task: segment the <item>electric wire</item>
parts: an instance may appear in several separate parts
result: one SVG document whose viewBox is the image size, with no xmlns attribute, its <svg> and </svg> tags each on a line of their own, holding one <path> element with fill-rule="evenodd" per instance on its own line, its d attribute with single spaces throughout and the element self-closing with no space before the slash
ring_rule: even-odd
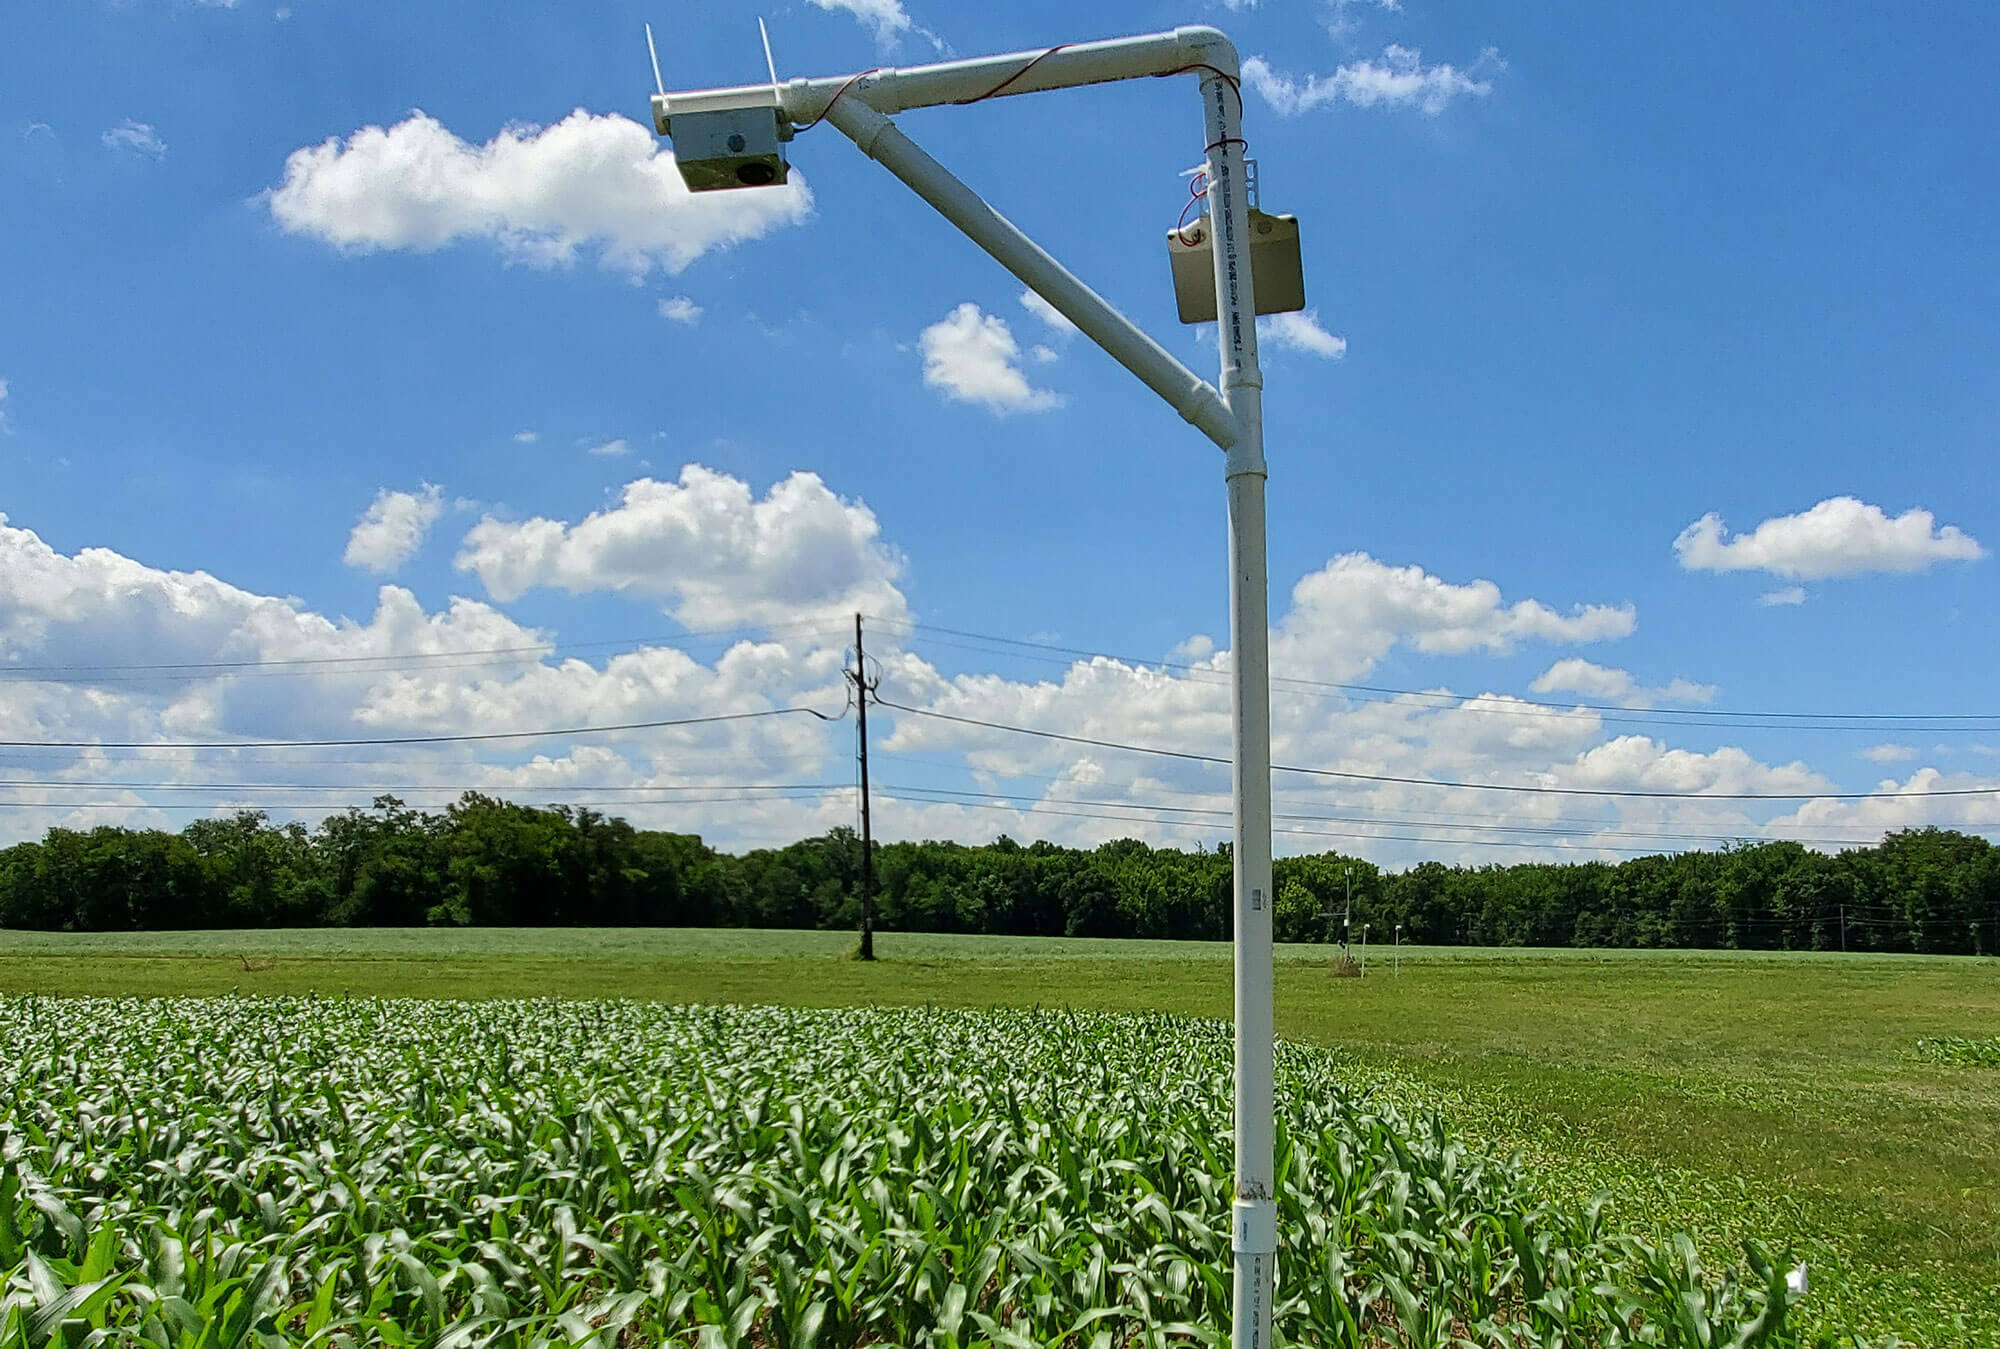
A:
<svg viewBox="0 0 2000 1349">
<path fill-rule="evenodd" d="M 1428 820 L 1274 811 L 1273 818 L 1286 821 L 1343 823 L 1385 827 L 1501 833 L 1518 833 L 1571 837 L 1580 835 L 1659 841 L 1711 843 L 1758 843 L 1790 840 L 1739 832 L 1673 833 L 1617 828 L 1568 827 L 1560 823 L 1538 821 L 1526 824 L 1454 823 Z M 942 804 L 952 803 L 949 798 L 966 797 L 1013 802 L 1046 802 L 1050 804 L 1113 808 L 1133 811 L 1231 816 L 1233 808 L 1172 806 L 1143 803 L 1040 797 L 894 784 L 882 784 L 898 791 L 939 794 Z M 1879 840 L 1819 839 L 1811 841 L 1831 846 L 1872 847 Z"/>
<path fill-rule="evenodd" d="M 556 728 L 533 730 L 367 738 L 338 738 L 284 741 L 179 741 L 129 742 L 107 741 L 30 741 L 0 740 L 0 747 L 55 749 L 166 749 L 299 748 L 385 746 L 478 742 L 614 733 L 743 721 L 802 713 L 829 723 L 841 717 L 805 707 L 787 707 L 739 713 L 635 722 L 612 725 Z"/>
<path fill-rule="evenodd" d="M 1577 796 L 1690 800 L 1902 800 L 1932 797 L 2000 796 L 2000 787 L 1940 789 L 1922 792 L 1870 793 L 1826 792 L 1763 793 L 1688 792 L 1465 782 L 1274 764 L 1271 771 L 1338 779 L 1452 789 Z M 878 698 L 879 704 L 912 715 L 1029 736 L 1096 747 L 1227 766 L 1232 760 L 1218 756 L 1084 737 L 917 708 Z"/>
<path fill-rule="evenodd" d="M 244 677 L 275 672 L 324 677 L 367 666 L 356 673 L 393 673 L 523 663 L 543 659 L 560 652 L 625 648 L 617 654 L 636 654 L 651 649 L 687 649 L 727 639 L 753 636 L 790 637 L 838 632 L 830 618 L 820 617 L 779 624 L 688 631 L 678 634 L 425 652 L 386 653 L 374 655 L 249 659 L 239 661 L 21 665 L 0 667 L 0 683 L 87 683 Z M 484 661 L 491 656 L 513 659 Z"/>
<path fill-rule="evenodd" d="M 1451 827 L 1454 820 L 1491 821 L 1492 810 L 1462 811 L 1418 807 L 1399 802 L 1392 809 L 1402 814 L 1428 817 L 1410 822 L 1422 827 Z M 1365 800 L 1299 795 L 1301 788 L 1273 783 L 1273 802 L 1361 811 L 1378 810 Z M 1585 833 L 1602 826 L 1618 827 L 1628 822 L 1623 817 L 1565 815 L 1533 818 L 1531 823 Z M 1787 821 L 1785 838 L 1792 841 L 1838 843 L 1806 836 L 1831 831 L 1851 831 L 1852 824 Z M 970 770 L 975 775 L 1007 780 L 1022 779 L 1054 783 L 1075 783 L 1069 775 L 982 767 Z M 1227 792 L 1216 790 L 1181 790 L 1151 782 L 1141 789 L 1152 795 L 1181 799 L 1227 800 Z M 877 750 L 874 757 L 928 766 L 961 769 L 963 765 L 944 760 Z M 1705 837 L 1723 840 L 1771 841 L 1770 837 L 1746 832 L 1731 832 L 1720 828 Z M 1953 827 L 1983 830 L 2000 829 L 2000 821 L 1953 820 Z M 1367 822 L 1374 817 L 1356 817 L 1358 822 Z M 1230 807 L 1225 804 L 1215 808 L 1226 812 Z"/>
<path fill-rule="evenodd" d="M 135 812 L 207 812 L 248 809 L 264 812 L 316 812 L 326 816 L 374 810 L 373 802 L 276 802 L 226 798 L 205 802 L 21 801 L 3 803 L 11 809 L 55 811 L 88 810 Z M 774 800 L 808 801 L 841 795 L 853 789 L 838 783 L 831 788 L 794 796 L 680 798 L 671 800 L 591 799 L 548 802 L 551 806 L 586 807 L 621 806 L 675 807 L 694 805 L 758 804 Z"/>
<path fill-rule="evenodd" d="M 1433 690 L 1419 690 L 1325 680 L 1273 673 L 1272 682 L 1350 693 L 1434 700 L 1456 709 L 1517 715 L 1571 714 L 1578 709 L 1624 715 L 1638 710 L 1615 704 L 1588 701 L 1560 702 L 1507 696 L 1514 707 L 1477 707 L 1481 695 L 1468 696 Z M 1741 719 L 1751 722 L 1781 722 L 1780 729 L 1805 729 L 1789 724 L 1796 721 L 1913 723 L 1934 722 L 1980 722 L 1992 724 L 1968 729 L 2000 729 L 2000 713 L 1837 713 L 1753 711 L 1706 708 L 1643 708 L 1650 718 L 1670 719 L 1659 724 L 1678 724 L 1683 720 Z M 869 615 L 868 622 L 907 629 L 911 634 L 934 633 L 1007 647 L 1050 652 L 1067 657 L 1110 660 L 1141 668 L 1167 669 L 1207 678 L 1204 682 L 1229 683 L 1227 671 L 1182 662 L 1154 659 L 989 634 L 910 620 Z"/>
<path fill-rule="evenodd" d="M 1453 840 L 1404 835 L 1334 831 L 1285 826 L 1272 828 L 1274 834 L 1296 837 L 1334 838 L 1367 841 L 1392 841 L 1470 847 L 1538 849 L 1550 848 L 1567 851 L 1588 851 L 1648 855 L 1655 855 L 1659 850 L 1611 845 L 1572 844 L 1549 840 L 1514 842 L 1499 840 Z M 994 802 L 957 802 L 968 808 L 1002 810 L 1100 820 L 1124 824 L 1147 824 L 1162 828 L 1204 831 L 1210 833 L 1227 832 L 1228 826 L 1219 823 L 1212 826 L 1190 821 L 1140 820 L 1097 812 L 1035 807 L 1016 807 Z M 889 798 L 911 803 L 911 799 L 884 793 Z"/>
</svg>

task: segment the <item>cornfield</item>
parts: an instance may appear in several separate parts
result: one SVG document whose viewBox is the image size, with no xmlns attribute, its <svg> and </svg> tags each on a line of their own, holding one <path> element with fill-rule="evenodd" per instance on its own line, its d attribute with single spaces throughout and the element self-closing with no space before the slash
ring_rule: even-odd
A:
<svg viewBox="0 0 2000 1349">
<path fill-rule="evenodd" d="M 1228 1342 L 1229 1034 L 1226 1024 L 1173 1018 L 1006 1012 L 677 1008 L 624 1003 L 17 999 L 0 1002 L 0 1274 L 0 1346 L 11 1349 L 107 1344 L 222 1349 L 244 1346 L 839 1346 L 1109 1346 Z M 1783 1263 L 1752 1244 L 1743 1271 L 1704 1270 L 1685 1238 L 1656 1246 L 1612 1229 L 1602 1206 L 1572 1212 L 1541 1202 L 1513 1165 L 1468 1153 L 1433 1122 L 1404 1118 L 1345 1085 L 1334 1057 L 1281 1046 L 1279 1343 L 1328 1346 L 1788 1345 Z"/>
</svg>

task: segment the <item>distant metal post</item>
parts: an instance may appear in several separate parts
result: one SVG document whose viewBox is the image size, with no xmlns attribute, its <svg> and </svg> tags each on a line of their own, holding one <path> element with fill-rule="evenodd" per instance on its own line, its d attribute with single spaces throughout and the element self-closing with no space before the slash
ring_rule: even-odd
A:
<svg viewBox="0 0 2000 1349">
<path fill-rule="evenodd" d="M 1360 975 L 1365 978 L 1367 946 L 1367 938 L 1370 925 L 1364 921 L 1362 934 L 1360 964 Z"/>
<path fill-rule="evenodd" d="M 1399 921 L 1395 926 L 1395 946 L 1393 968 L 1394 977 L 1400 978 L 1400 937 L 1402 925 Z"/>
</svg>

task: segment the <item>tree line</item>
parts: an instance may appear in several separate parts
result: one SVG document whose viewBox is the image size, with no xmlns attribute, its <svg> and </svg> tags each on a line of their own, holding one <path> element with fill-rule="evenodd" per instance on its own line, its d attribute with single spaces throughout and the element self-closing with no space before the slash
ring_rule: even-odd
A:
<svg viewBox="0 0 2000 1349">
<path fill-rule="evenodd" d="M 846 928 L 858 925 L 861 842 L 848 828 L 780 847 L 729 855 L 694 835 L 644 830 L 587 808 L 524 806 L 470 792 L 440 812 L 414 810 L 392 796 L 323 820 L 314 830 L 252 811 L 195 821 L 180 831 L 52 828 L 43 839 L 0 850 L 0 927 L 84 931 L 325 926 L 528 925 Z M 1826 855 L 1786 841 L 1605 862 L 1461 866 L 1429 861 L 1395 874 L 1335 852 L 1278 859 L 1273 920 L 1279 941 L 1339 940 L 1351 893 L 1353 937 L 1427 944 L 1887 951 L 2000 954 L 2000 850 L 1979 836 L 1925 827 L 1888 834 L 1878 846 Z M 875 845 L 877 924 L 884 930 L 1221 940 L 1230 935 L 1231 852 L 1162 848 L 1127 839 L 1086 850 L 1003 838 L 983 846 L 931 841 Z"/>
</svg>

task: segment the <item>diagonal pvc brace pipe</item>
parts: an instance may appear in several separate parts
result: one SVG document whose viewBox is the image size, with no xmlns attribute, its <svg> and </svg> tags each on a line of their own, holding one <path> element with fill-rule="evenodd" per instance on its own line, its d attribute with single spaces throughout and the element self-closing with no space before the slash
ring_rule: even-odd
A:
<svg viewBox="0 0 2000 1349">
<path fill-rule="evenodd" d="M 1182 364 L 1128 318 L 1117 311 L 984 200 L 921 149 L 888 117 L 860 99 L 836 98 L 827 108 L 825 118 L 919 195 L 1161 397 L 1226 452 L 1242 438 L 1242 427 L 1216 388 Z"/>
</svg>

